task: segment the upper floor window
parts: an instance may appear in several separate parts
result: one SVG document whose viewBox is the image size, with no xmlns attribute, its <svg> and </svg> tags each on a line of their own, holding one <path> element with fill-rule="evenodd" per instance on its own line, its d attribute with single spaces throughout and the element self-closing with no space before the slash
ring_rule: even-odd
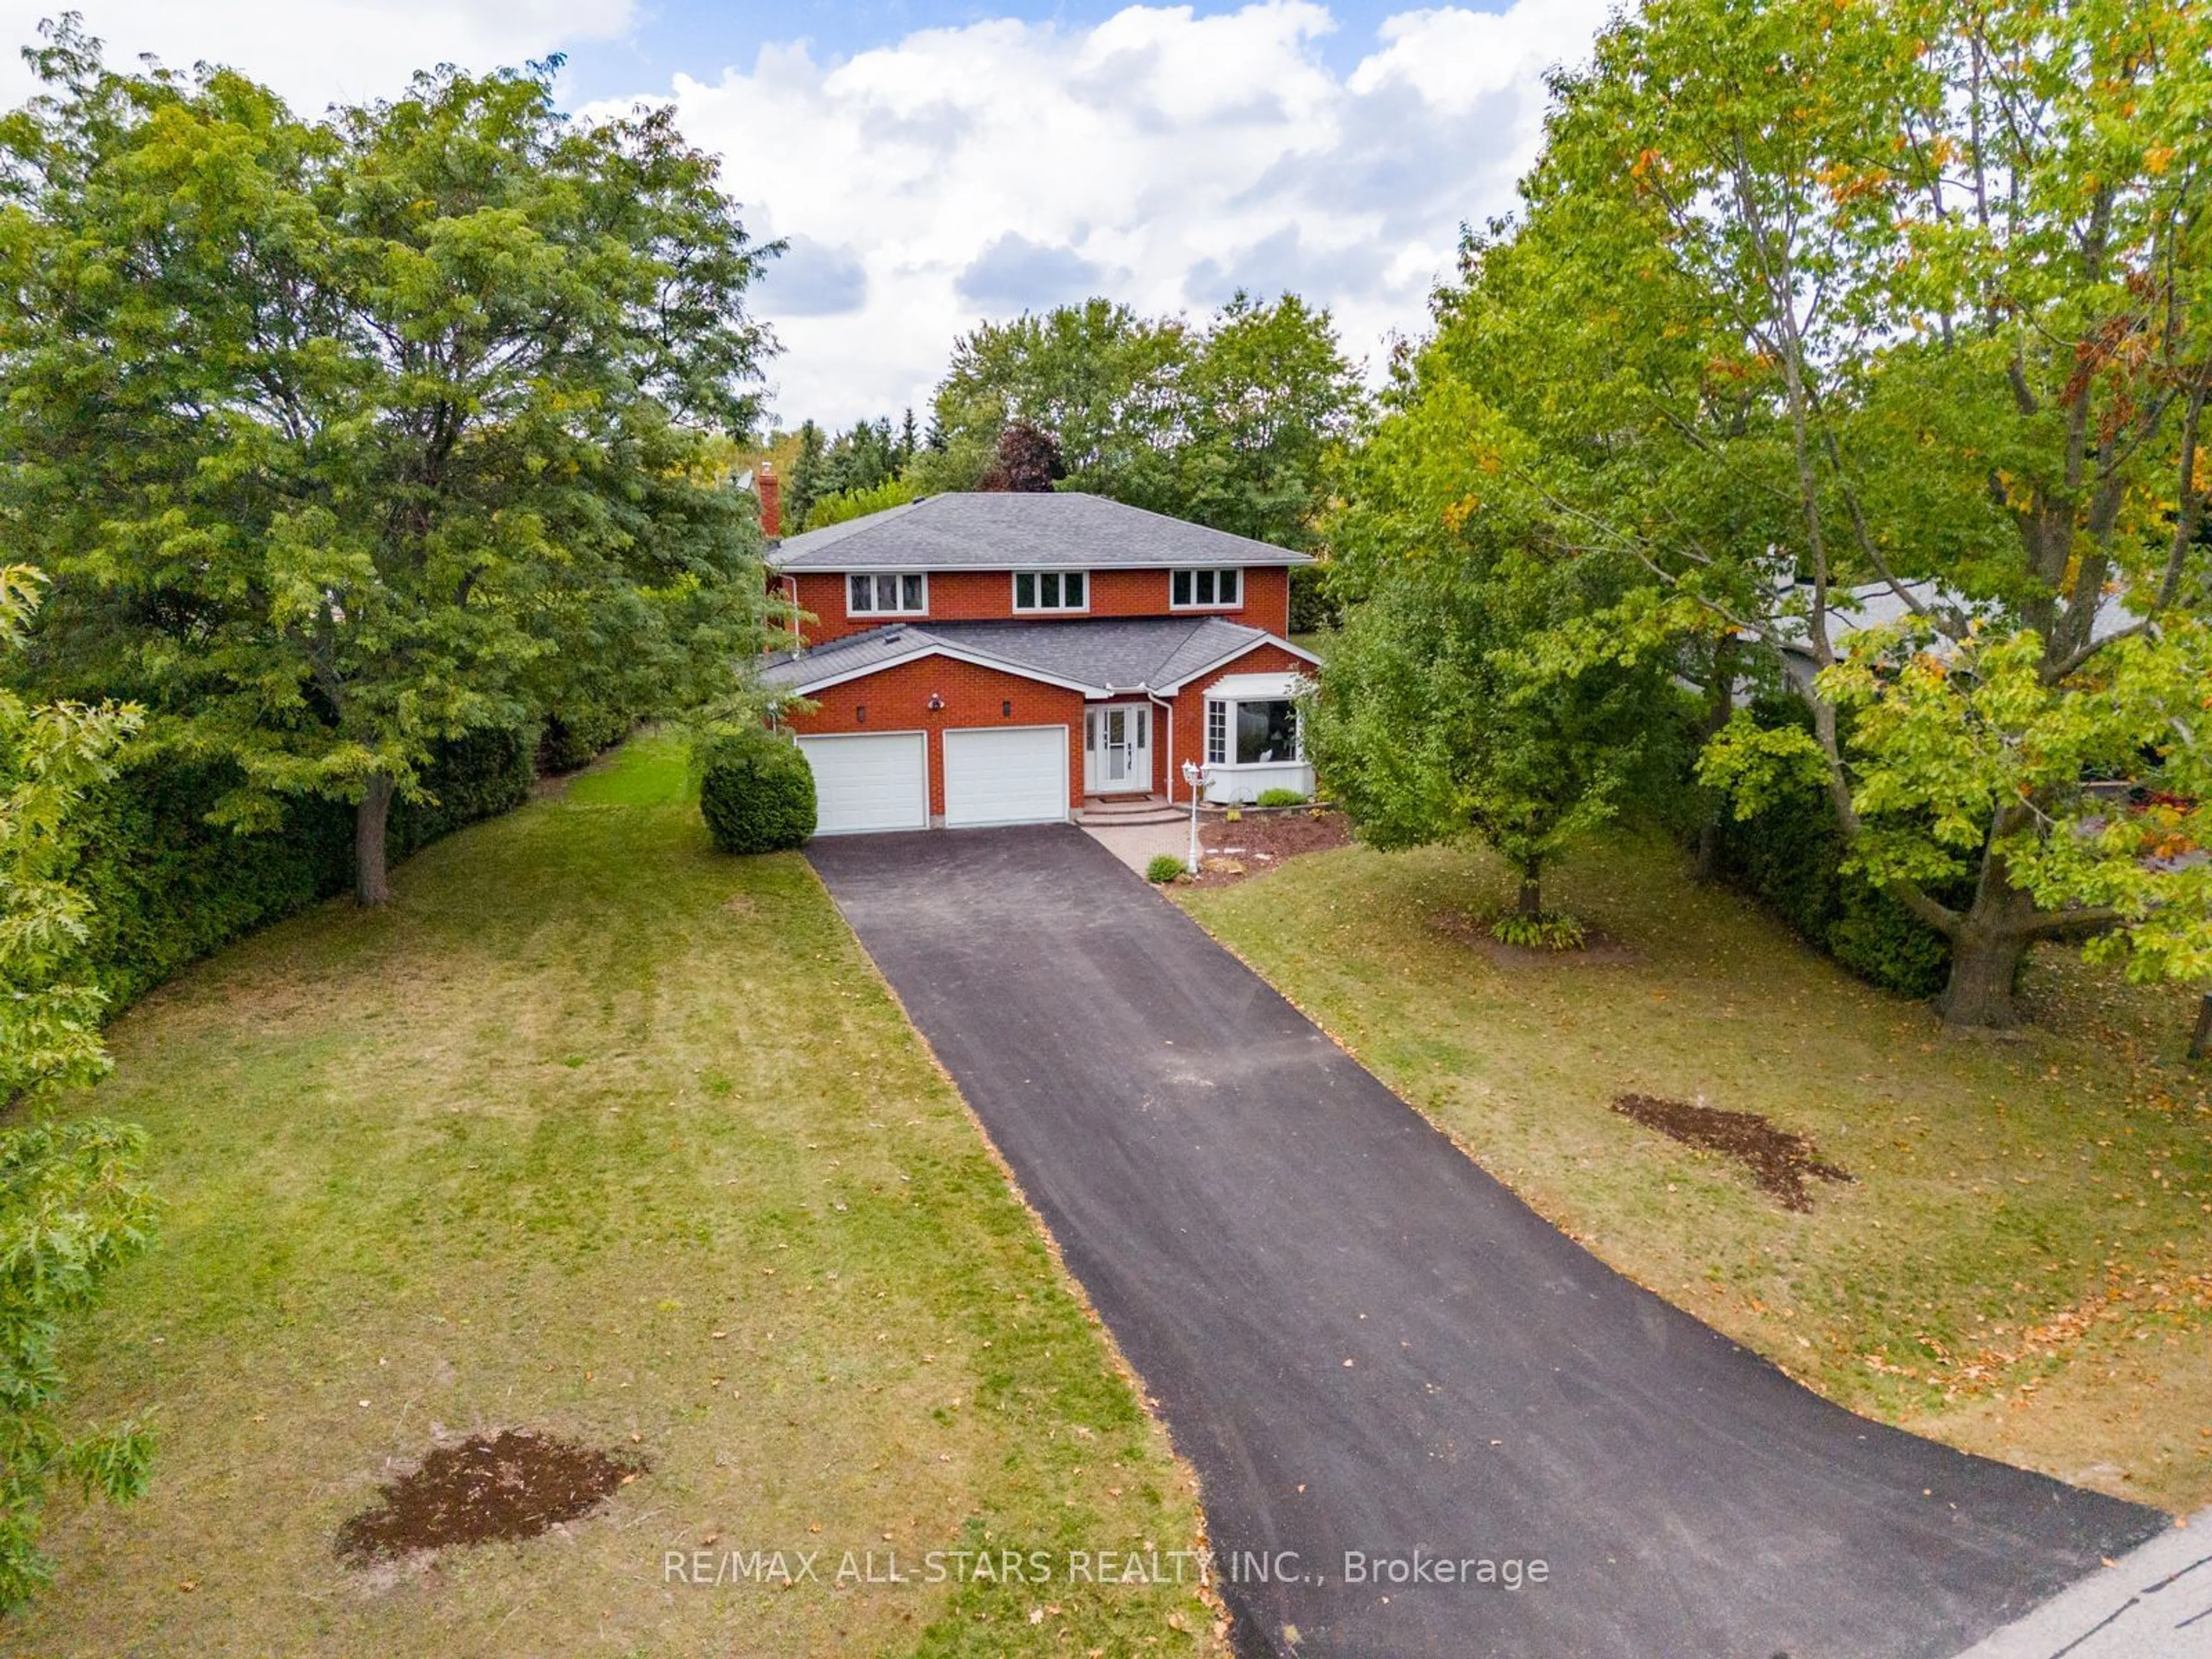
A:
<svg viewBox="0 0 2212 1659">
<path fill-rule="evenodd" d="M 1241 601 L 1241 571 L 1236 568 L 1214 569 L 1177 569 L 1170 574 L 1171 607 L 1176 609 L 1236 607 Z"/>
<path fill-rule="evenodd" d="M 848 611 L 854 615 L 920 615 L 927 612 L 927 577 L 921 573 L 854 573 L 848 575 Z"/>
<path fill-rule="evenodd" d="M 1048 571 L 1045 572 L 1018 572 L 1014 574 L 1012 608 L 1016 612 L 1041 611 L 1079 611 L 1086 608 L 1086 573 Z"/>
</svg>

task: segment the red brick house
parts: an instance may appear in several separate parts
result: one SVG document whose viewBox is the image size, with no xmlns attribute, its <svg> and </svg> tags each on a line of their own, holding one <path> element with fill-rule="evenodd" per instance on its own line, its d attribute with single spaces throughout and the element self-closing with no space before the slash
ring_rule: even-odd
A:
<svg viewBox="0 0 2212 1659">
<path fill-rule="evenodd" d="M 1267 788 L 1312 789 L 1294 701 L 1314 657 L 1288 641 L 1288 571 L 1305 556 L 1086 494 L 941 495 L 771 544 L 772 576 L 806 616 L 799 647 L 771 657 L 761 678 L 791 700 L 779 714 L 816 771 L 821 834 L 1069 820 L 1082 814 L 1087 799 L 1188 796 L 1180 772 L 1186 760 L 1204 763 L 1208 799 L 1249 802 Z"/>
</svg>

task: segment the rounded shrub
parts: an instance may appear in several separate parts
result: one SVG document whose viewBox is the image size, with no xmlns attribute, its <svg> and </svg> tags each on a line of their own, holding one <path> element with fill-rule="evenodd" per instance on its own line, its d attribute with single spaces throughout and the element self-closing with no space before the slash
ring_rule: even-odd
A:
<svg viewBox="0 0 2212 1659">
<path fill-rule="evenodd" d="M 1257 808 L 1268 809 L 1297 807 L 1309 804 L 1309 797 L 1303 792 L 1288 788 L 1270 788 L 1261 793 L 1254 804 Z"/>
<path fill-rule="evenodd" d="M 1184 860 L 1172 854 L 1162 853 L 1152 856 L 1146 864 L 1145 874 L 1147 880 L 1156 884 L 1170 883 L 1185 872 L 1186 866 Z"/>
<path fill-rule="evenodd" d="M 717 733 L 705 741 L 701 756 L 701 810 L 716 847 L 721 851 L 746 854 L 797 848 L 815 831 L 817 803 L 811 767 L 795 744 L 763 729 Z"/>
</svg>

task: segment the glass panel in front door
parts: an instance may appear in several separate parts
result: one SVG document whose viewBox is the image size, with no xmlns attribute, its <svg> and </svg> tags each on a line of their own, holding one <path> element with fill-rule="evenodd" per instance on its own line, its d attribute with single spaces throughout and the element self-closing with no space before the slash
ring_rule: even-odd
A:
<svg viewBox="0 0 2212 1659">
<path fill-rule="evenodd" d="M 1110 787 L 1125 787 L 1130 774 L 1129 761 L 1131 738 L 1129 710 L 1116 708 L 1104 710 L 1102 715 L 1102 758 L 1104 763 L 1106 783 Z"/>
</svg>

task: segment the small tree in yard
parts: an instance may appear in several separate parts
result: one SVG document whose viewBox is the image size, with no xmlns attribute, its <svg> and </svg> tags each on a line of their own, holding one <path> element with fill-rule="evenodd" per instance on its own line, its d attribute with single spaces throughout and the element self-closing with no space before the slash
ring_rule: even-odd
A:
<svg viewBox="0 0 2212 1659">
<path fill-rule="evenodd" d="M 103 994 L 72 969 L 85 930 L 86 904 L 65 880 L 78 848 L 71 816 L 87 787 L 113 775 L 109 756 L 139 725 L 140 711 L 130 706 L 35 705 L 0 690 L 0 1089 L 10 1121 L 0 1130 L 0 1612 L 22 1602 L 47 1576 L 37 1544 L 46 1492 L 57 1478 L 121 1502 L 141 1493 L 147 1482 L 152 1443 L 136 1424 L 72 1436 L 57 1414 L 64 1381 L 55 1361 L 60 1316 L 90 1301 L 105 1275 L 146 1241 L 152 1200 L 132 1175 L 144 1143 L 141 1130 L 103 1120 L 48 1121 L 43 1115 L 63 1091 L 94 1082 L 109 1066 L 98 1038 Z M 0 569 L 0 646 L 16 650 L 43 578 L 21 565 Z"/>
<path fill-rule="evenodd" d="M 1325 668 L 1309 721 L 1309 744 L 1321 774 L 1369 842 L 1385 848 L 1449 839 L 1471 830 L 1503 858 L 1517 878 L 1514 907 L 1496 926 L 1499 936 L 1518 943 L 1577 943 L 1579 928 L 1544 905 L 1544 872 L 1574 843 L 1613 818 L 1643 786 L 1655 732 L 1672 699 L 1661 677 L 1610 665 L 1554 673 L 1514 651 L 1532 623 L 1506 579 L 1471 576 L 1467 567 L 1439 560 L 1399 569 L 1351 610 Z"/>
<path fill-rule="evenodd" d="M 11 287 L 0 320 L 10 395 L 0 420 L 14 522 L 58 579 L 40 665 L 52 682 L 142 698 L 158 742 L 234 761 L 245 781 L 220 813 L 241 827 L 269 823 L 285 795 L 334 796 L 356 804 L 356 896 L 367 905 L 386 898 L 385 824 L 393 799 L 416 797 L 434 746 L 483 726 L 526 725 L 586 662 L 653 674 L 659 699 L 683 703 L 757 649 L 764 604 L 750 504 L 714 476 L 713 434 L 747 429 L 765 337 L 740 302 L 762 260 L 715 183 L 715 162 L 685 146 L 665 112 L 585 125 L 556 112 L 550 64 L 475 77 L 448 69 L 418 77 L 403 97 L 308 123 L 232 71 L 111 73 L 93 43 L 64 24 L 33 57 L 47 92 L 0 127 L 7 172 L 0 258 Z"/>
</svg>

